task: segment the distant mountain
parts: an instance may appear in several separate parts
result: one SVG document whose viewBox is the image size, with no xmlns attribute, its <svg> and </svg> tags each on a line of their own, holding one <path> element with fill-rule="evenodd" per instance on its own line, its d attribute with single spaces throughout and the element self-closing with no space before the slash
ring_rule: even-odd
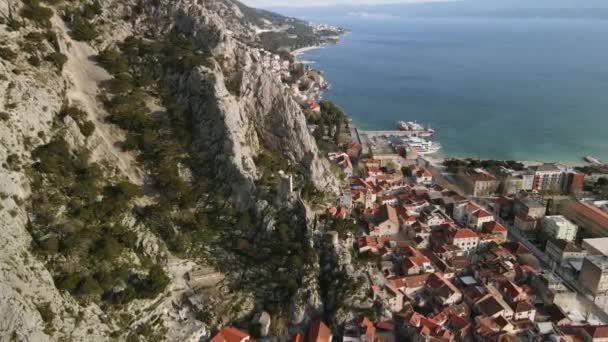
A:
<svg viewBox="0 0 608 342">
<path fill-rule="evenodd" d="M 241 40 L 246 41 L 255 46 L 260 47 L 275 52 L 282 50 L 293 50 L 304 47 L 322 44 L 334 40 L 335 36 L 344 33 L 340 30 L 319 30 L 305 21 L 294 17 L 281 15 L 267 10 L 259 9 L 250 7 L 236 0 L 219 0 L 211 5 L 218 8 L 222 6 L 231 10 L 223 10 L 223 18 L 228 24 L 230 28 Z"/>
<path fill-rule="evenodd" d="M 493 17 L 497 18 L 504 17 L 544 17 L 548 18 L 569 17 L 608 18 L 608 1 L 602 0 L 537 0 L 533 1 L 523 0 L 457 0 L 444 2 L 392 4 L 376 5 L 346 5 L 310 8 L 273 8 L 274 11 L 303 18 L 317 18 L 321 16 L 342 16 L 351 13 L 365 13 L 371 18 L 389 15 L 393 17 Z"/>
</svg>

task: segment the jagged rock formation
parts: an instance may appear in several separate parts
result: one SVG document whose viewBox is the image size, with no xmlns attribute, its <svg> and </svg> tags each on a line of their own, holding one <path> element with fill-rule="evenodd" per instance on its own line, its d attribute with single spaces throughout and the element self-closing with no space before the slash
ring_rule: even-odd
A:
<svg viewBox="0 0 608 342">
<path fill-rule="evenodd" d="M 236 17 L 242 16 L 237 6 L 229 2 L 204 2 L 204 6 L 194 1 L 178 1 L 174 2 L 163 2 L 149 14 L 154 19 L 149 27 L 143 26 L 143 31 L 157 29 L 156 35 L 162 35 L 173 29 L 192 37 L 201 47 L 210 50 L 215 59 L 211 67 L 200 67 L 187 75 L 166 75 L 180 91 L 182 104 L 187 106 L 200 118 L 199 125 L 201 144 L 217 156 L 218 174 L 223 174 L 230 184 L 233 192 L 233 198 L 241 207 L 249 202 L 254 189 L 253 181 L 258 177 L 253 157 L 259 153 L 261 146 L 305 169 L 309 173 L 313 182 L 321 189 L 335 189 L 335 180 L 329 175 L 327 163 L 319 155 L 314 139 L 308 131 L 303 113 L 277 75 L 262 66 L 259 51 L 234 38 L 232 32 L 240 32 L 239 36 L 251 31 L 249 27 L 241 25 L 231 25 L 229 30 L 219 13 L 231 12 Z M 229 80 L 237 81 L 239 96 L 235 96 L 226 88 Z"/>
<path fill-rule="evenodd" d="M 334 190 L 337 182 L 330 174 L 327 162 L 320 156 L 314 140 L 308 131 L 303 113 L 279 78 L 260 64 L 260 51 L 250 45 L 256 40 L 255 24 L 247 20 L 241 5 L 228 0 L 131 1 L 101 0 L 102 12 L 96 22 L 101 35 L 91 44 L 70 39 L 69 29 L 56 13 L 51 20 L 50 30 L 57 35 L 57 47 L 47 42 L 43 43 L 47 52 L 55 50 L 68 58 L 60 73 L 51 61 L 44 60 L 36 67 L 28 59 L 34 53 L 22 50 L 27 34 L 39 30 L 36 24 L 18 17 L 24 3 L 14 0 L 0 2 L 0 12 L 4 18 L 0 25 L 0 47 L 16 52 L 16 56 L 0 56 L 0 160 L 6 161 L 0 169 L 0 271 L 0 340 L 46 341 L 50 340 L 101 341 L 126 337 L 109 335 L 117 326 L 115 320 L 105 314 L 97 305 L 77 303 L 70 295 L 57 290 L 52 277 L 40 260 L 30 252 L 31 237 L 27 229 L 29 220 L 26 203 L 31 191 L 27 171 L 32 162 L 30 151 L 49 141 L 58 112 L 66 102 L 84 110 L 96 128 L 91 136 L 86 138 L 72 118 L 63 117 L 64 137 L 74 147 L 83 147 L 91 151 L 92 160 L 108 164 L 115 174 L 142 185 L 144 174 L 132 153 L 124 152 L 118 147 L 124 136 L 121 131 L 104 120 L 106 113 L 97 97 L 101 84 L 112 77 L 92 60 L 99 50 L 116 44 L 130 35 L 153 39 L 174 29 L 191 37 L 199 48 L 210 52 L 211 63 L 184 74 L 170 74 L 162 76 L 182 94 L 178 101 L 196 115 L 200 151 L 215 156 L 216 181 L 225 185 L 235 205 L 242 208 L 255 207 L 255 180 L 260 176 L 253 159 L 263 148 L 270 151 L 306 173 L 319 189 Z M 148 317 L 162 316 L 168 324 L 167 339 L 182 340 L 199 336 L 209 329 L 193 319 L 185 323 L 167 314 L 179 299 L 175 294 L 155 303 L 142 299 L 126 310 L 151 309 L 129 326 L 136 327 Z M 170 290 L 180 291 L 187 286 L 181 276 L 194 263 L 171 257 L 152 233 L 135 226 L 139 236 L 138 243 L 146 255 L 163 259 L 172 279 Z M 308 278 L 293 302 L 297 309 L 293 322 L 300 323 L 308 310 L 319 310 L 320 304 L 315 275 Z M 16 29 L 8 26 L 13 17 L 23 24 Z"/>
<path fill-rule="evenodd" d="M 347 322 L 356 318 L 353 314 L 355 310 L 372 308 L 373 304 L 366 292 L 367 286 L 365 286 L 369 281 L 365 268 L 355 268 L 353 262 L 351 254 L 353 243 L 352 236 L 345 239 L 340 239 L 338 232 L 330 231 L 318 239 L 317 244 L 319 245 L 321 262 L 322 267 L 319 274 L 325 314 L 327 318 L 332 319 L 339 323 Z"/>
</svg>

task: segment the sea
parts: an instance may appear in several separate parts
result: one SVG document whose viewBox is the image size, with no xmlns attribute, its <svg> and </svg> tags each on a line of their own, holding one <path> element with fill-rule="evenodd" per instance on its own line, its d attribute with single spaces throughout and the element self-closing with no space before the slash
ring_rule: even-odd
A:
<svg viewBox="0 0 608 342">
<path fill-rule="evenodd" d="M 582 157 L 590 155 L 608 162 L 608 19 L 576 18 L 550 18 L 408 17 L 348 15 L 315 17 L 309 14 L 310 19 L 339 25 L 351 31 L 337 44 L 306 52 L 300 58 L 323 72 L 332 87 L 323 96 L 339 105 L 360 129 L 395 129 L 397 120 L 415 121 L 430 126 L 438 132 L 434 139 L 443 145 L 442 156 L 544 161 L 582 162 Z"/>
</svg>

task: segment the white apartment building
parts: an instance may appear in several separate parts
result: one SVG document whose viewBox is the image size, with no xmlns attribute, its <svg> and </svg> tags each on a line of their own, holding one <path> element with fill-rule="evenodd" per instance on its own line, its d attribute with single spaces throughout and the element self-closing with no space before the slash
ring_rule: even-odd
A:
<svg viewBox="0 0 608 342">
<path fill-rule="evenodd" d="M 578 226 L 571 222 L 561 215 L 555 215 L 553 216 L 547 216 L 543 219 L 542 228 L 544 232 L 554 239 L 561 239 L 569 241 L 575 240 L 578 229 Z"/>
<path fill-rule="evenodd" d="M 533 189 L 540 191 L 556 191 L 561 190 L 562 186 L 564 170 L 555 164 L 544 164 L 537 166 L 534 175 L 534 180 Z"/>
</svg>

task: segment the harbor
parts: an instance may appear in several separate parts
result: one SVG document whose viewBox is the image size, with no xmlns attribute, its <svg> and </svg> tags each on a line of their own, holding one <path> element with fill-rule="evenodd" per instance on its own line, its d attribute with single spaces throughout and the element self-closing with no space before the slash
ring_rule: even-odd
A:
<svg viewBox="0 0 608 342">
<path fill-rule="evenodd" d="M 437 153 L 441 148 L 440 144 L 432 141 L 431 138 L 436 132 L 430 128 L 426 128 L 415 122 L 398 121 L 396 130 L 362 130 L 350 123 L 350 129 L 353 142 L 360 144 L 362 148 L 363 155 L 380 161 L 384 163 L 392 162 L 398 165 L 407 163 L 407 160 L 415 160 L 419 156 Z"/>
</svg>

